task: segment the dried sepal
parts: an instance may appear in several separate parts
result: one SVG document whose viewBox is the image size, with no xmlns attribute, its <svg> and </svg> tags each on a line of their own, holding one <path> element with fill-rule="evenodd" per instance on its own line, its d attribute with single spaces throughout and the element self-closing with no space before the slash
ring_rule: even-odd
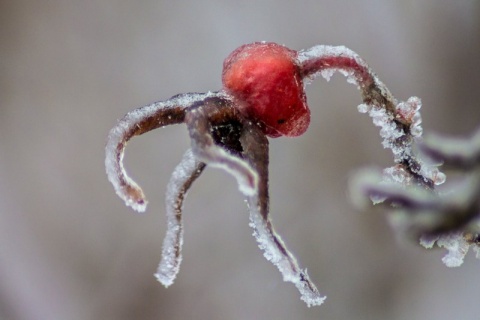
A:
<svg viewBox="0 0 480 320">
<path fill-rule="evenodd" d="M 182 258 L 183 234 L 182 212 L 183 202 L 189 189 L 194 181 L 199 177 L 205 167 L 205 164 L 197 160 L 190 148 L 184 155 L 181 161 L 174 170 L 167 186 L 166 199 L 167 232 L 163 242 L 161 261 L 154 277 L 166 287 L 171 285 L 178 274 Z"/>
<path fill-rule="evenodd" d="M 165 101 L 158 102 L 139 108 L 128 113 L 121 119 L 117 123 L 110 131 L 107 139 L 105 165 L 108 178 L 112 184 L 118 196 L 124 201 L 126 205 L 131 207 L 135 210 L 141 212 L 145 211 L 147 203 L 144 193 L 137 183 L 128 176 L 123 164 L 124 151 L 127 143 L 131 138 L 164 126 L 181 123 L 184 121 L 185 113 L 186 108 L 199 101 L 212 96 L 217 96 L 220 94 L 209 92 L 200 94 L 195 93 L 181 94 L 173 97 Z"/>
</svg>

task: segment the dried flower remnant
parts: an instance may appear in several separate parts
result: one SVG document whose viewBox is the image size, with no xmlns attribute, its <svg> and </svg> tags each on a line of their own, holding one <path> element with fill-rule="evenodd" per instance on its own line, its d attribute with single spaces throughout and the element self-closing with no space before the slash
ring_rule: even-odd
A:
<svg viewBox="0 0 480 320">
<path fill-rule="evenodd" d="M 108 177 L 119 197 L 136 211 L 144 211 L 147 203 L 143 191 L 127 174 L 123 165 L 124 150 L 128 141 L 133 137 L 167 125 L 186 123 L 191 141 L 191 147 L 175 170 L 168 185 L 166 198 L 167 232 L 164 242 L 161 261 L 155 277 L 167 287 L 172 284 L 179 270 L 183 240 L 182 204 L 188 190 L 207 165 L 223 169 L 236 178 L 241 192 L 246 196 L 254 235 L 266 258 L 280 270 L 284 280 L 294 283 L 308 306 L 321 304 L 325 298 L 320 293 L 275 231 L 269 216 L 268 173 L 268 137 L 297 136 L 305 132 L 310 122 L 310 112 L 303 87 L 321 74 L 327 81 L 337 71 L 346 76 L 348 82 L 357 86 L 363 96 L 358 110 L 371 116 L 375 125 L 379 127 L 384 147 L 393 151 L 395 166 L 384 171 L 384 180 L 395 180 L 407 185 L 416 185 L 431 191 L 435 184 L 440 182 L 439 173 L 415 156 L 413 148 L 417 138 L 421 136 L 420 100 L 414 97 L 399 103 L 363 60 L 354 52 L 342 46 L 316 46 L 306 50 L 296 51 L 274 43 L 257 42 L 239 47 L 225 60 L 222 77 L 223 88 L 216 92 L 183 94 L 128 112 L 112 129 L 108 137 L 105 163 Z"/>
</svg>

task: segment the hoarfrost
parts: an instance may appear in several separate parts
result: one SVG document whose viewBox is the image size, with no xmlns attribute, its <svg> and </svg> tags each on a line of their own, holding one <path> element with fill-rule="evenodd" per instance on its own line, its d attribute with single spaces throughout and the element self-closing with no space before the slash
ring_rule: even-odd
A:
<svg viewBox="0 0 480 320">
<path fill-rule="evenodd" d="M 354 72 L 349 70 L 341 69 L 337 70 L 343 75 L 345 76 L 348 83 L 355 85 L 358 87 L 358 82 Z"/>
<path fill-rule="evenodd" d="M 411 183 L 411 174 L 406 171 L 403 167 L 399 166 L 395 166 L 393 167 L 387 168 L 383 170 L 384 177 L 384 181 L 397 183 L 403 186 L 408 185 Z"/>
<path fill-rule="evenodd" d="M 240 192 L 247 196 L 255 194 L 258 187 L 258 181 L 259 179 L 258 175 L 249 164 L 229 153 L 223 149 L 213 144 L 213 139 L 212 144 L 208 145 L 198 144 L 200 141 L 195 141 L 192 146 L 196 157 L 202 161 L 209 164 L 212 167 L 222 169 L 232 175 L 237 181 Z"/>
<path fill-rule="evenodd" d="M 447 137 L 431 134 L 425 138 L 425 142 L 422 146 L 423 151 L 427 153 L 432 158 L 449 164 L 450 165 L 467 170 L 478 166 L 480 159 L 480 126 L 470 138 Z"/>
<path fill-rule="evenodd" d="M 342 57 L 349 57 L 356 60 L 357 64 L 361 60 L 358 55 L 353 51 L 344 46 L 334 46 L 322 45 L 318 45 L 311 48 L 299 51 L 297 59 L 300 64 L 304 64 L 306 62 L 311 61 L 319 57 L 331 56 Z"/>
<path fill-rule="evenodd" d="M 380 128 L 380 135 L 383 139 L 382 144 L 384 148 L 390 148 L 396 157 L 405 150 L 404 149 L 395 147 L 393 143 L 394 141 L 404 135 L 404 133 L 396 124 L 393 120 L 393 116 L 383 108 L 375 106 L 372 106 L 369 112 L 369 115 L 372 119 L 374 125 Z"/>
<path fill-rule="evenodd" d="M 401 119 L 406 121 L 410 123 L 420 123 L 421 119 L 419 111 L 421 107 L 421 100 L 417 97 L 411 97 L 405 102 L 399 102 L 396 108 L 397 114 Z"/>
<path fill-rule="evenodd" d="M 475 252 L 475 255 L 477 259 L 480 259 L 480 247 L 476 245 L 476 246 L 473 247 L 473 251 Z"/>
<path fill-rule="evenodd" d="M 332 70 L 340 72 L 347 78 L 347 82 L 355 84 L 362 94 L 363 102 L 357 108 L 360 113 L 368 113 L 372 119 L 375 126 L 379 127 L 383 147 L 392 150 L 395 162 L 405 164 L 411 174 L 419 174 L 423 176 L 415 180 L 415 182 L 427 188 L 431 188 L 432 181 L 439 185 L 444 179 L 444 175 L 437 171 L 433 170 L 426 164 L 415 156 L 415 152 L 412 149 L 417 140 L 422 136 L 423 130 L 421 126 L 421 116 L 419 111 L 421 107 L 421 100 L 417 97 L 411 97 L 406 101 L 398 102 L 367 64 L 358 54 L 343 46 L 330 46 L 320 45 L 298 52 L 297 60 L 306 79 L 311 79 L 321 75 L 328 80 L 332 74 Z M 422 175 L 426 172 L 430 175 Z"/>
<path fill-rule="evenodd" d="M 435 242 L 440 247 L 444 247 L 448 251 L 446 255 L 442 258 L 443 263 L 448 267 L 457 267 L 463 264 L 464 258 L 468 251 L 470 245 L 464 238 L 462 232 L 457 232 L 459 233 L 454 233 L 440 236 L 432 239 L 424 238 L 420 238 L 420 244 L 428 249 L 432 248 Z"/>
<path fill-rule="evenodd" d="M 411 126 L 410 131 L 412 135 L 412 136 L 417 137 L 421 137 L 423 133 L 423 128 L 420 126 L 415 124 Z"/>
<path fill-rule="evenodd" d="M 435 243 L 438 239 L 438 237 L 432 237 L 422 236 L 419 241 L 419 242 L 424 248 L 429 249 L 433 248 L 433 247 Z"/>
<path fill-rule="evenodd" d="M 361 104 L 357 106 L 358 112 L 362 113 L 366 113 L 370 111 L 371 109 L 371 105 L 363 103 L 364 104 Z"/>
</svg>

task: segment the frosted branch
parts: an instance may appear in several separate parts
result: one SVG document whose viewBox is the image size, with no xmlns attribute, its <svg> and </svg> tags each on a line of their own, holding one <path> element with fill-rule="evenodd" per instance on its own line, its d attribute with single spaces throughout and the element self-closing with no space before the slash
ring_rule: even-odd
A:
<svg viewBox="0 0 480 320">
<path fill-rule="evenodd" d="M 180 163 L 175 169 L 167 186 L 166 199 L 167 232 L 163 243 L 162 256 L 159 266 L 155 275 L 158 280 L 166 287 L 171 285 L 179 271 L 182 258 L 183 232 L 182 214 L 183 202 L 189 189 L 194 181 L 199 177 L 206 165 L 198 161 L 193 154 L 190 148 L 184 155 Z"/>
</svg>

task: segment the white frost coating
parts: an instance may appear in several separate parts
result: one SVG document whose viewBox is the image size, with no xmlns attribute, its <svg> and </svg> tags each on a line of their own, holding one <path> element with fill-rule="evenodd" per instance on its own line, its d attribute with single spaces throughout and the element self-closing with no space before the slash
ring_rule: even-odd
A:
<svg viewBox="0 0 480 320">
<path fill-rule="evenodd" d="M 405 121 L 411 123 L 410 130 L 411 134 L 415 137 L 419 137 L 423 134 L 423 129 L 421 126 L 422 120 L 421 115 L 419 111 L 422 105 L 420 98 L 416 97 L 411 97 L 405 102 L 400 102 L 396 107 L 396 111 L 399 117 Z"/>
<path fill-rule="evenodd" d="M 473 250 L 475 253 L 476 258 L 479 259 L 480 259 L 480 247 L 476 246 L 475 247 L 474 245 Z"/>
<path fill-rule="evenodd" d="M 320 72 L 321 75 L 328 83 L 335 72 L 337 70 L 333 69 L 325 69 L 321 71 Z"/>
<path fill-rule="evenodd" d="M 358 112 L 362 113 L 366 113 L 370 111 L 372 107 L 371 105 L 367 104 L 361 104 L 357 106 L 357 108 Z"/>
<path fill-rule="evenodd" d="M 257 205 L 258 201 L 257 196 L 248 197 L 248 202 L 250 214 L 250 225 L 254 230 L 253 235 L 257 240 L 259 248 L 264 251 L 264 257 L 278 268 L 282 275 L 284 281 L 293 282 L 301 294 L 301 299 L 306 303 L 308 307 L 322 304 L 327 297 L 321 295 L 316 287 L 310 280 L 306 271 L 300 269 L 296 259 L 288 250 L 278 234 L 276 234 L 269 221 L 265 221 L 262 216 Z"/>
<path fill-rule="evenodd" d="M 457 267 L 463 264 L 464 258 L 468 251 L 470 245 L 464 238 L 462 233 L 452 233 L 454 234 L 443 235 L 436 238 L 430 239 L 421 238 L 419 243 L 423 246 L 428 249 L 433 247 L 435 241 L 439 247 L 444 247 L 448 252 L 442 259 L 443 263 L 448 267 Z"/>
<path fill-rule="evenodd" d="M 438 239 L 438 237 L 428 237 L 422 236 L 419 242 L 424 248 L 429 249 L 433 248 L 433 247 L 435 243 Z"/>
<path fill-rule="evenodd" d="M 437 246 L 447 248 L 448 252 L 442 259 L 445 265 L 449 267 L 456 267 L 460 266 L 463 262 L 465 256 L 469 249 L 469 245 L 466 241 L 461 233 L 455 233 L 457 234 L 448 235 L 440 237 L 437 241 Z"/>
<path fill-rule="evenodd" d="M 171 285 L 178 274 L 182 258 L 181 252 L 183 244 L 183 225 L 179 216 L 181 214 L 184 197 L 186 197 L 186 185 L 191 178 L 197 173 L 199 162 L 195 157 L 190 148 L 184 155 L 181 161 L 174 170 L 167 186 L 166 199 L 167 232 L 163 242 L 162 257 L 155 276 L 166 288 Z"/>
<path fill-rule="evenodd" d="M 355 76 L 355 74 L 354 72 L 349 70 L 339 69 L 338 71 L 343 75 L 346 77 L 348 83 L 355 85 L 358 87 L 358 82 Z"/>
<path fill-rule="evenodd" d="M 355 60 L 355 63 L 365 68 L 369 68 L 360 56 L 358 54 L 344 46 L 335 46 L 319 45 L 313 47 L 309 49 L 303 50 L 298 52 L 297 60 L 300 65 L 308 61 L 311 61 L 317 58 L 328 57 L 344 57 L 349 58 Z M 316 73 L 311 76 L 313 79 L 319 75 L 319 74 L 329 82 L 335 72 L 339 72 L 347 78 L 347 82 L 355 85 L 358 87 L 358 83 L 357 79 L 353 70 L 349 70 L 345 68 L 341 68 L 337 66 L 333 67 L 325 66 L 325 68 Z"/>
<path fill-rule="evenodd" d="M 127 142 L 126 136 L 147 117 L 153 116 L 162 110 L 168 111 L 169 108 L 179 107 L 187 107 L 195 102 L 203 100 L 208 97 L 220 96 L 224 93 L 218 92 L 207 92 L 209 93 L 180 95 L 168 100 L 158 102 L 139 108 L 128 113 L 113 127 L 109 133 L 105 150 L 106 150 L 105 166 L 108 179 L 113 185 L 117 195 L 124 201 L 126 205 L 139 212 L 145 211 L 147 202 L 141 188 L 128 176 L 123 165 L 124 149 Z"/>
<path fill-rule="evenodd" d="M 387 168 L 383 170 L 383 175 L 384 173 L 383 180 L 385 182 L 392 182 L 400 184 L 402 186 L 410 185 L 412 179 L 411 174 L 406 171 L 403 167 L 399 166 L 395 166 L 393 167 Z"/>
<path fill-rule="evenodd" d="M 366 66 L 364 62 L 358 55 L 358 54 L 344 46 L 334 46 L 322 45 L 318 45 L 311 48 L 304 50 L 298 51 L 297 61 L 302 64 L 310 60 L 321 57 L 332 56 L 341 56 L 351 58 L 355 60 L 359 65 Z"/>
<path fill-rule="evenodd" d="M 369 116 L 372 118 L 374 125 L 380 127 L 380 135 L 383 139 L 382 143 L 383 147 L 391 149 L 394 154 L 396 159 L 403 151 L 403 149 L 394 146 L 393 141 L 404 135 L 403 131 L 399 129 L 396 125 L 393 120 L 393 116 L 389 113 L 383 108 L 376 106 L 372 106 L 369 112 Z"/>
<path fill-rule="evenodd" d="M 200 150 L 194 147 L 194 153 L 199 160 L 206 163 L 211 167 L 219 168 L 224 170 L 233 176 L 237 181 L 239 189 L 245 196 L 252 196 L 258 192 L 258 184 L 259 180 L 258 173 L 246 162 L 232 155 L 220 147 L 213 145 L 209 145 Z"/>
<path fill-rule="evenodd" d="M 371 93 L 374 98 L 378 93 L 387 101 L 386 105 L 381 99 L 373 99 L 372 104 L 362 103 L 357 108 L 360 113 L 369 113 L 375 125 L 380 127 L 380 135 L 383 139 L 382 143 L 383 147 L 391 149 L 394 155 L 394 159 L 397 163 L 414 158 L 419 166 L 419 174 L 426 178 L 430 179 L 437 185 L 443 183 L 446 176 L 413 156 L 412 146 L 406 138 L 406 144 L 398 139 L 405 135 L 402 126 L 396 122 L 409 126 L 409 135 L 414 138 L 421 138 L 423 131 L 421 124 L 422 120 L 420 115 L 421 101 L 418 97 L 411 97 L 407 101 L 398 103 L 396 99 L 391 95 L 388 89 L 378 78 L 368 66 L 364 60 L 353 51 L 343 46 L 331 46 L 319 45 L 299 52 L 297 56 L 297 62 L 306 72 L 306 80 L 309 81 L 320 75 L 328 81 L 334 72 L 338 71 L 347 77 L 347 82 L 354 84 L 368 97 Z M 391 105 L 396 106 L 394 111 Z"/>
</svg>

